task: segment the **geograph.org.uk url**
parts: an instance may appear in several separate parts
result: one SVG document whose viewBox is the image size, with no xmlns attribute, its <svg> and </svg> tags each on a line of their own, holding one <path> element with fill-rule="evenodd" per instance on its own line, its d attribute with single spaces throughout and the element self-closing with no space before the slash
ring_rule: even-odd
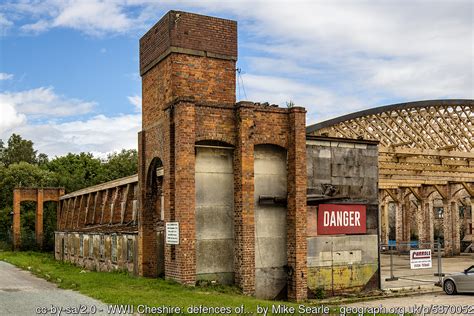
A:
<svg viewBox="0 0 474 316">
<path fill-rule="evenodd" d="M 339 310 L 340 315 L 354 314 L 361 315 L 395 314 L 400 315 L 410 314 L 423 315 L 444 315 L 448 314 L 455 315 L 474 315 L 474 305 L 465 304 L 461 305 L 449 304 L 422 304 L 418 305 L 416 304 L 408 307 L 385 307 L 381 305 L 377 307 L 349 307 L 341 306 Z"/>
</svg>

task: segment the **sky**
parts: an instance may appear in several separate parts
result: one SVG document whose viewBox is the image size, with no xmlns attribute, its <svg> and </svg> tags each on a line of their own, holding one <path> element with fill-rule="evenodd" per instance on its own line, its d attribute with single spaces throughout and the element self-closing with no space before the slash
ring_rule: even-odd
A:
<svg viewBox="0 0 474 316">
<path fill-rule="evenodd" d="M 141 127 L 141 81 L 138 68 L 138 39 L 170 9 L 180 10 L 238 20 L 239 56 L 237 67 L 241 69 L 236 99 L 285 105 L 290 101 L 307 109 L 307 125 L 352 112 L 378 106 L 411 101 L 439 99 L 474 99 L 474 1 L 447 0 L 443 1 L 347 1 L 210 1 L 152 1 L 142 0 L 88 1 L 26 0 L 11 2 L 7 0 L 0 3 L 0 139 L 7 140 L 13 132 L 34 142 L 35 148 L 51 157 L 63 155 L 69 152 L 90 152 L 100 157 L 122 149 L 137 148 L 137 134 Z"/>
</svg>

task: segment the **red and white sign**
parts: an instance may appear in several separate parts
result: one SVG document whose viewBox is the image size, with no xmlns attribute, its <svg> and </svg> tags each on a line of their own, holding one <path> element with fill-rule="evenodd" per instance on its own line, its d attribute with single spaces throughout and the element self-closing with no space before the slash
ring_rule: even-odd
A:
<svg viewBox="0 0 474 316">
<path fill-rule="evenodd" d="M 362 234 L 366 233 L 366 205 L 354 204 L 320 204 L 318 208 L 318 235 L 345 234 Z"/>
<path fill-rule="evenodd" d="M 413 269 L 432 268 L 432 262 L 431 249 L 422 249 L 418 250 L 410 250 L 410 265 L 411 269 Z"/>
</svg>

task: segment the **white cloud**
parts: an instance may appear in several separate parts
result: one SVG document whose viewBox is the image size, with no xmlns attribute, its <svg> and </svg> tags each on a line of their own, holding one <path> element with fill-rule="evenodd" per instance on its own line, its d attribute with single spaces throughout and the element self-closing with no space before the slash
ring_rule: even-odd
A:
<svg viewBox="0 0 474 316">
<path fill-rule="evenodd" d="M 13 78 L 14 76 L 13 74 L 5 73 L 0 73 L 0 81 L 3 80 L 9 80 Z"/>
<path fill-rule="evenodd" d="M 91 35 L 101 35 L 109 33 L 124 33 L 135 27 L 134 19 L 128 16 L 124 11 L 124 2 L 120 1 L 76 0 L 65 1 L 47 0 L 39 3 L 30 1 L 20 5 L 12 6 L 12 10 L 38 18 L 35 22 L 22 25 L 21 29 L 25 31 L 36 32 L 36 33 L 45 31 L 49 29 L 58 27 L 75 29 Z M 33 9 L 25 5 L 26 3 L 38 8 Z"/>
<path fill-rule="evenodd" d="M 122 10 L 117 1 L 97 1 L 87 0 L 85 1 L 71 1 L 66 5 L 61 8 L 61 12 L 55 18 L 53 22 L 53 26 L 60 27 L 69 27 L 81 30 L 87 33 L 98 33 L 111 31 L 116 32 L 121 32 L 126 31 L 130 28 L 132 23 L 131 21 Z"/>
<path fill-rule="evenodd" d="M 300 91 L 304 106 L 316 106 L 321 99 L 334 103 L 321 113 L 321 117 L 344 114 L 358 109 L 360 101 L 365 108 L 377 105 L 388 100 L 402 101 L 444 98 L 474 98 L 474 30 L 473 25 L 474 1 L 437 2 L 415 1 L 406 2 L 402 5 L 392 2 L 300 1 L 291 3 L 274 1 L 230 2 L 196 2 L 197 7 L 217 15 L 231 12 L 239 22 L 240 31 L 247 39 L 240 44 L 256 56 L 247 56 L 248 68 L 242 70 L 250 75 L 273 77 L 277 75 L 283 78 L 305 82 L 306 90 Z M 262 94 L 252 93 L 253 97 L 274 99 L 288 91 L 283 84 L 280 90 L 274 88 L 271 94 L 259 89 Z M 252 85 L 273 86 L 274 80 L 245 82 L 246 90 L 252 89 Z M 347 98 L 356 100 L 342 107 L 338 101 Z M 327 91 L 330 97 L 324 97 L 325 93 L 312 94 L 306 91 Z M 251 3 L 252 10 L 247 9 Z"/>
<path fill-rule="evenodd" d="M 373 100 L 362 99 L 341 93 L 337 94 L 330 90 L 294 80 L 282 77 L 251 75 L 243 75 L 248 99 L 253 101 L 273 103 L 285 107 L 287 102 L 293 101 L 298 106 L 304 106 L 307 110 L 307 123 L 311 124 L 323 119 L 327 119 L 336 116 L 342 111 L 351 111 L 352 109 L 359 110 L 364 108 L 364 102 Z"/>
<path fill-rule="evenodd" d="M 114 151 L 119 151 L 124 148 L 129 149 L 137 147 L 137 134 L 141 127 L 141 113 L 123 114 L 113 116 L 97 115 L 81 119 L 76 115 L 89 113 L 96 102 L 89 102 L 57 95 L 52 87 L 46 88 L 42 87 L 37 89 L 15 92 L 8 92 L 0 93 L 0 139 L 8 139 L 12 133 L 20 134 L 23 138 L 33 140 L 36 149 L 53 157 L 63 155 L 69 152 L 91 152 L 102 157 Z M 139 104 L 141 99 L 138 95 L 130 98 Z"/>
<path fill-rule="evenodd" d="M 64 155 L 70 152 L 92 152 L 99 156 L 104 157 L 109 153 L 123 149 L 137 149 L 137 134 L 141 127 L 141 114 L 134 114 L 132 115 L 119 115 L 111 117 L 100 115 L 84 120 L 60 123 L 54 121 L 41 124 L 23 124 L 22 126 L 16 127 L 14 131 L 27 139 L 31 139 L 34 143 L 39 152 L 43 152 L 47 154 L 51 157 Z M 10 137 L 8 133 L 3 133 L 4 138 Z"/>
<path fill-rule="evenodd" d="M 17 92 L 6 92 L 0 93 L 0 102 L 14 105 L 16 109 L 20 112 L 36 118 L 49 117 L 63 117 L 84 114 L 91 112 L 96 103 L 73 98 L 67 98 L 61 95 L 57 95 L 52 87 L 41 87 L 39 88 Z"/>
<path fill-rule="evenodd" d="M 135 107 L 135 111 L 137 112 L 141 112 L 142 106 L 142 97 L 137 95 L 133 96 L 129 96 L 127 97 L 130 103 Z"/>
<path fill-rule="evenodd" d="M 211 15 L 231 17 L 239 21 L 240 37 L 239 48 L 248 55 L 239 57 L 247 67 L 243 69 L 245 87 L 250 97 L 256 100 L 281 103 L 291 99 L 309 109 L 308 122 L 381 104 L 387 100 L 398 102 L 423 99 L 452 98 L 474 98 L 474 31 L 473 24 L 474 2 L 468 0 L 446 1 L 408 1 L 401 3 L 390 1 L 267 1 L 182 1 L 178 2 L 141 0 L 111 1 L 88 0 L 82 1 L 48 1 L 22 2 L 14 7 L 15 13 L 28 15 L 32 23 L 23 26 L 24 30 L 39 32 L 58 27 L 75 29 L 93 35 L 130 33 L 137 30 L 144 31 L 158 20 L 168 7 Z M 138 98 L 129 96 L 129 101 L 137 107 Z"/>
<path fill-rule="evenodd" d="M 0 108 L 1 112 L 0 119 L 0 135 L 5 132 L 15 127 L 20 126 L 26 122 L 26 117 L 24 114 L 18 113 L 14 105 L 6 102 L 4 100 L 0 100 Z"/>
<path fill-rule="evenodd" d="M 22 25 L 21 28 L 24 31 L 34 33 L 40 33 L 47 30 L 51 27 L 51 23 L 48 21 L 44 20 L 40 20 L 36 22 L 35 23 Z"/>
<path fill-rule="evenodd" d="M 13 26 L 13 22 L 8 19 L 3 15 L 5 14 L 0 13 L 0 36 L 4 36 L 7 34 L 7 30 L 12 26 Z"/>
</svg>

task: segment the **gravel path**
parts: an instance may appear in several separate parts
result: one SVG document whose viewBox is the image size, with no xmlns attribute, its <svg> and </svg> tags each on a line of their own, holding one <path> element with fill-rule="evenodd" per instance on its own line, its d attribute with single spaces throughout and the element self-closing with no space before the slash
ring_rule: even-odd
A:
<svg viewBox="0 0 474 316">
<path fill-rule="evenodd" d="M 94 308 L 98 309 L 95 315 L 107 315 L 106 310 L 106 305 L 101 302 L 71 290 L 59 289 L 55 284 L 50 283 L 31 274 L 30 272 L 22 270 L 8 263 L 0 261 L 0 315 L 88 315 Z"/>
</svg>

